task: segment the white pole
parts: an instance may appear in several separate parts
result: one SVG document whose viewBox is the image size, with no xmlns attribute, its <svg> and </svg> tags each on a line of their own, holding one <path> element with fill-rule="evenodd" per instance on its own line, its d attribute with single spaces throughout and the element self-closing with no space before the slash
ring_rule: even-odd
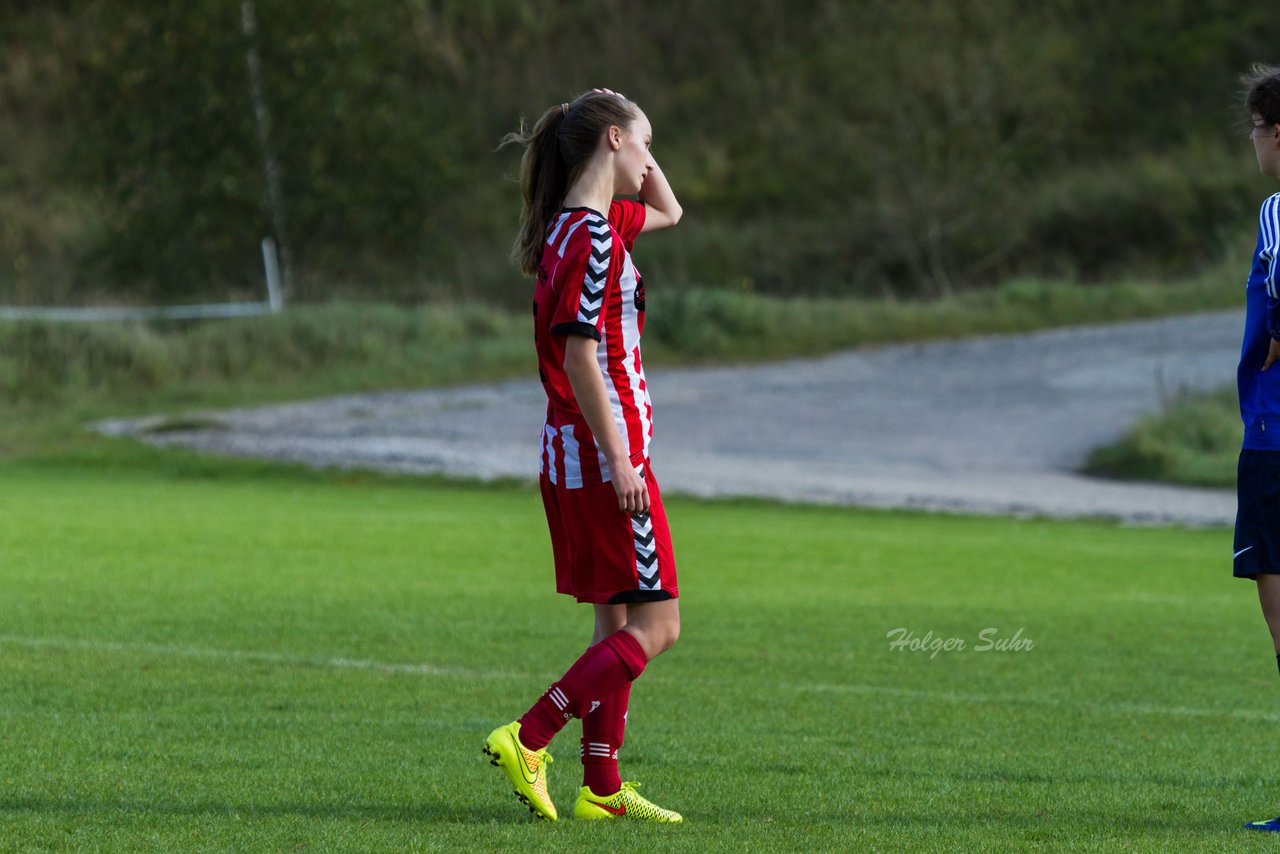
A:
<svg viewBox="0 0 1280 854">
<path fill-rule="evenodd" d="M 284 301 L 284 295 L 280 277 L 280 269 L 275 242 L 270 235 L 262 239 L 262 250 L 270 309 L 274 313 L 278 313 L 283 309 Z"/>
<path fill-rule="evenodd" d="M 264 95 L 260 61 L 258 51 L 256 17 L 252 0 L 243 0 L 241 21 L 243 35 L 246 42 L 246 55 L 251 96 L 259 140 L 262 151 L 267 190 L 269 214 L 275 239 L 279 242 L 281 284 L 284 289 L 292 288 L 292 256 L 287 238 L 282 186 L 282 170 L 271 146 L 270 133 L 270 115 Z"/>
</svg>

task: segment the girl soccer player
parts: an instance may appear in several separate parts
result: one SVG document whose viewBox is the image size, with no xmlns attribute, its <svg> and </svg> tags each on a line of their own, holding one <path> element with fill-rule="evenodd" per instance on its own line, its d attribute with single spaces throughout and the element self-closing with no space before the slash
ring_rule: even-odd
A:
<svg viewBox="0 0 1280 854">
<path fill-rule="evenodd" d="M 637 235 L 678 223 L 682 210 L 650 151 L 652 128 L 637 104 L 610 90 L 598 89 L 546 111 L 530 131 L 505 138 L 525 146 L 522 162 L 523 218 L 514 252 L 524 273 L 535 276 L 534 324 L 540 376 L 549 400 L 542 438 L 540 486 L 553 549 L 557 590 L 594 607 L 594 630 L 589 647 L 519 720 L 493 730 L 483 749 L 514 785 L 516 796 L 540 817 L 554 821 L 558 814 L 547 787 L 548 743 L 571 717 L 582 719 L 583 782 L 574 810 L 575 818 L 681 822 L 680 814 L 658 807 L 636 793 L 636 783 L 621 781 L 616 758 L 623 739 L 631 685 L 653 658 L 674 645 L 679 633 L 678 591 L 673 552 L 659 488 L 648 458 L 652 410 L 641 360 L 640 339 L 645 317 L 645 288 L 629 254 Z M 615 195 L 633 195 L 640 201 L 614 200 Z"/>
<path fill-rule="evenodd" d="M 1246 290 L 1246 318 L 1238 381 L 1239 400 L 1245 432 L 1238 468 L 1238 508 L 1234 544 L 1234 576 L 1255 580 L 1262 609 L 1280 666 L 1280 368 L 1272 367 L 1280 358 L 1280 301 L 1277 290 L 1280 267 L 1280 192 L 1263 201 L 1259 219 L 1259 235 Z M 1252 119 L 1251 136 L 1260 170 L 1265 175 L 1280 179 L 1280 68 L 1257 65 L 1246 78 L 1246 107 Z M 1246 824 L 1251 829 L 1280 832 L 1280 818 Z"/>
</svg>

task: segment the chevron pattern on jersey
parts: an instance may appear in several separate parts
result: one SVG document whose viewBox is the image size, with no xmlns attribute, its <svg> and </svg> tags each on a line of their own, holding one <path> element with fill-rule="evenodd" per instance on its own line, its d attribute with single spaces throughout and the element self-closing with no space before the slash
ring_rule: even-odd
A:
<svg viewBox="0 0 1280 854">
<path fill-rule="evenodd" d="M 602 309 L 612 247 L 611 229 L 607 221 L 593 217 L 586 222 L 591 242 L 591 251 L 588 257 L 586 274 L 583 282 L 577 318 L 579 322 L 595 325 Z"/>
<path fill-rule="evenodd" d="M 631 515 L 639 590 L 654 590 L 660 587 L 656 547 L 651 517 L 648 511 Z"/>
</svg>

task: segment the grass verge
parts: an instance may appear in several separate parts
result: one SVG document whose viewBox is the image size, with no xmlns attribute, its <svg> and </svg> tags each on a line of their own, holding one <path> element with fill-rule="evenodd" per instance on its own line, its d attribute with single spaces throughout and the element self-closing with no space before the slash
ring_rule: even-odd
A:
<svg viewBox="0 0 1280 854">
<path fill-rule="evenodd" d="M 1228 386 L 1211 392 L 1181 393 L 1159 412 L 1143 417 L 1119 441 L 1093 450 L 1084 469 L 1090 474 L 1123 479 L 1160 481 L 1192 486 L 1231 487 L 1235 485 L 1237 463 L 1243 432 L 1235 386 Z"/>
<path fill-rule="evenodd" d="M 10 463 L 0 495 L 0 598 L 6 613 L 0 647 L 0 825 L 15 850 L 376 850 L 951 851 L 1059 849 L 1149 851 L 1264 850 L 1274 841 L 1239 829 L 1242 822 L 1271 815 L 1280 778 L 1265 749 L 1265 728 L 1280 721 L 1265 701 L 1276 677 L 1251 592 L 1227 579 L 1228 531 L 1130 528 L 1095 522 L 1028 521 L 672 499 L 669 509 L 681 564 L 683 640 L 637 681 L 621 767 L 656 801 L 683 811 L 684 827 L 532 822 L 478 751 L 485 732 L 521 713 L 587 642 L 590 613 L 550 593 L 550 558 L 539 501 L 532 489 L 402 481 L 341 483 L 225 470 L 217 480 Z M 578 782 L 575 723 L 553 742 L 552 794 L 567 812 Z M 888 634 L 899 627 L 922 639 L 961 638 L 964 650 L 893 649 Z M 979 650 L 986 636 L 1032 641 L 1032 648 Z"/>
</svg>

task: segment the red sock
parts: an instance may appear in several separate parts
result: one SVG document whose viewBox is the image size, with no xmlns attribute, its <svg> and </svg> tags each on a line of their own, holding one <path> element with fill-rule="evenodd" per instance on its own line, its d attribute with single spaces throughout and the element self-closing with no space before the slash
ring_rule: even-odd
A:
<svg viewBox="0 0 1280 854">
<path fill-rule="evenodd" d="M 647 657 L 636 638 L 624 629 L 616 632 L 590 648 L 574 663 L 559 681 L 553 684 L 520 720 L 520 741 L 530 750 L 544 748 L 571 717 L 583 717 L 591 711 L 593 702 L 600 703 L 639 676 L 647 663 Z"/>
<path fill-rule="evenodd" d="M 599 796 L 612 795 L 621 788 L 621 780 L 618 768 L 618 753 L 624 737 L 631 687 L 629 683 L 601 702 L 599 706 L 582 719 L 582 738 L 581 743 L 583 770 L 583 785 L 589 787 L 593 793 Z"/>
</svg>

